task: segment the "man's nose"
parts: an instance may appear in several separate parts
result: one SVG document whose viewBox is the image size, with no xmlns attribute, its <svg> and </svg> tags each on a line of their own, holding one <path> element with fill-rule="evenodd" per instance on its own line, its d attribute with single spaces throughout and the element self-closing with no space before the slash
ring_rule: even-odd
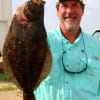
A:
<svg viewBox="0 0 100 100">
<path fill-rule="evenodd" d="M 75 10 L 71 7 L 67 7 L 66 10 L 67 13 L 71 13 Z"/>
</svg>

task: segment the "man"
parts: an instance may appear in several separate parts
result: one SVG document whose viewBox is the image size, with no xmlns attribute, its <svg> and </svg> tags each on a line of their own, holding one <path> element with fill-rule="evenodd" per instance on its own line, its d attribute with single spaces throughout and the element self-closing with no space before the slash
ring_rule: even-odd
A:
<svg viewBox="0 0 100 100">
<path fill-rule="evenodd" d="M 56 5 L 57 13 L 59 20 L 60 23 L 58 28 L 47 33 L 48 37 L 48 44 L 50 48 L 52 55 L 53 62 L 52 63 L 52 68 L 49 75 L 48 76 L 39 86 L 34 92 L 35 94 L 36 100 L 100 100 L 100 50 L 100 41 L 85 33 L 83 31 L 80 26 L 81 19 L 84 13 L 84 8 L 85 6 L 82 0 L 59 0 Z M 21 14 L 21 16 L 27 21 L 27 20 L 24 15 L 23 17 Z M 16 15 L 19 15 L 18 11 L 17 13 L 16 11 Z"/>
<path fill-rule="evenodd" d="M 100 51 L 99 53 L 100 48 L 100 44 L 99 40 L 97 40 L 83 32 L 80 26 L 81 19 L 84 13 L 84 6 L 85 6 L 82 0 L 59 0 L 56 6 L 57 10 L 57 13 L 59 20 L 60 23 L 59 28 L 56 29 L 48 32 L 48 44 L 49 44 L 52 55 L 53 62 L 51 71 L 49 75 L 40 85 L 36 90 L 35 92 L 36 100 L 100 100 Z"/>
</svg>

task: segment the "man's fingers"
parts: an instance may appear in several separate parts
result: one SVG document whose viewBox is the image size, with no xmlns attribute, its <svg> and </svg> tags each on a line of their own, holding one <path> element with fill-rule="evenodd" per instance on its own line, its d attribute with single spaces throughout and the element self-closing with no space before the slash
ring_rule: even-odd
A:
<svg viewBox="0 0 100 100">
<path fill-rule="evenodd" d="M 16 9 L 15 15 L 19 16 L 27 20 L 27 19 L 23 12 L 24 6 L 24 4 L 23 4 L 19 6 L 18 5 L 17 11 Z"/>
</svg>

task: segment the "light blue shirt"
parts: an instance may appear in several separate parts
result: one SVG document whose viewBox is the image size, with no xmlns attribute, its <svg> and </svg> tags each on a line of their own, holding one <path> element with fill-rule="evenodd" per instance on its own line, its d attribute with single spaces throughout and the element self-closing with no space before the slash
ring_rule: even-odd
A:
<svg viewBox="0 0 100 100">
<path fill-rule="evenodd" d="M 100 100 L 100 44 L 99 40 L 94 39 L 93 37 L 89 35 L 84 33 L 85 32 L 80 32 L 80 34 L 73 44 L 72 44 L 67 40 L 64 37 L 61 33 L 60 29 L 58 29 L 48 32 L 48 41 L 52 55 L 53 62 L 52 63 L 52 68 L 50 73 L 48 76 L 40 85 L 35 91 L 36 100 Z M 80 69 L 81 69 L 82 65 L 84 67 L 85 65 L 85 68 L 87 63 L 87 69 L 83 72 L 78 74 L 74 74 L 66 72 L 64 69 L 63 63 L 64 63 L 65 67 L 68 67 L 72 69 L 73 72 L 73 68 L 76 71 Z M 67 52 L 63 55 L 63 50 Z M 63 61 L 62 60 L 62 55 L 63 57 Z"/>
</svg>

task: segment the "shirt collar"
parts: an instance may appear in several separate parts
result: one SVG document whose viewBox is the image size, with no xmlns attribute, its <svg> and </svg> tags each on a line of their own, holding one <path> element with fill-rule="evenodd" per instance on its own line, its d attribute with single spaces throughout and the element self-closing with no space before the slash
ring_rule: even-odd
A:
<svg viewBox="0 0 100 100">
<path fill-rule="evenodd" d="M 62 34 L 60 28 L 57 28 L 58 33 L 57 31 L 58 35 L 64 43 L 68 43 L 74 45 L 74 44 L 78 44 L 82 37 L 82 33 L 81 35 L 82 31 L 83 30 L 81 30 L 79 35 L 76 40 L 75 40 L 73 44 L 69 42 L 70 41 L 66 39 Z"/>
</svg>

